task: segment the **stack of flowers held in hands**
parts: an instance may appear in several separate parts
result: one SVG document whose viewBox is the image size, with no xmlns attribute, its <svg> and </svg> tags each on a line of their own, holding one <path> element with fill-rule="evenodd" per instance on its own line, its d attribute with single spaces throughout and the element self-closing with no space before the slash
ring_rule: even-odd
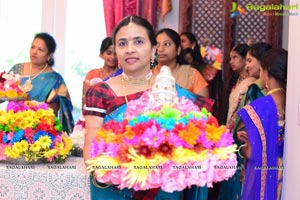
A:
<svg viewBox="0 0 300 200">
<path fill-rule="evenodd" d="M 1 72 L 0 75 L 0 100 L 14 100 L 25 99 L 27 96 L 26 92 L 23 89 L 20 85 L 20 81 L 21 79 L 20 75 L 11 73 Z"/>
<path fill-rule="evenodd" d="M 98 182 L 116 184 L 120 189 L 125 188 L 132 188 L 135 190 L 144 190 L 159 187 L 166 192 L 180 191 L 187 187 L 194 185 L 212 187 L 212 183 L 226 180 L 235 173 L 236 159 L 235 151 L 236 147 L 233 143 L 233 139 L 231 134 L 225 126 L 219 126 L 217 120 L 205 109 L 200 110 L 193 102 L 185 98 L 178 98 L 175 89 L 175 82 L 168 67 L 163 66 L 160 73 L 156 78 L 151 92 L 145 92 L 140 99 L 129 102 L 125 114 L 118 117 L 118 119 L 109 121 L 103 125 L 102 129 L 98 131 L 97 136 L 92 145 L 90 153 L 91 158 L 87 161 L 89 170 L 94 173 Z"/>
<path fill-rule="evenodd" d="M 54 162 L 58 163 L 64 161 L 67 157 L 72 147 L 72 144 L 66 133 L 62 131 L 62 126 L 58 119 L 55 115 L 53 110 L 49 108 L 47 104 L 34 101 L 10 101 L 7 106 L 6 110 L 0 110 L 0 160 L 15 160 L 23 157 L 27 163 L 40 162 Z"/>
</svg>

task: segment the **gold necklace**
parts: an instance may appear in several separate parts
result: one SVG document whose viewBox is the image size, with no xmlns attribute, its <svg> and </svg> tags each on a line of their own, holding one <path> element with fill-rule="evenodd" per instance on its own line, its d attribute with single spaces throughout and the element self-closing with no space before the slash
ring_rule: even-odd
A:
<svg viewBox="0 0 300 200">
<path fill-rule="evenodd" d="M 142 79 L 130 77 L 123 72 L 122 75 L 122 80 L 128 82 L 129 84 L 136 85 L 140 85 L 148 83 L 152 76 L 152 72 L 150 69 L 150 72 L 143 78 Z"/>
<path fill-rule="evenodd" d="M 126 93 L 126 88 L 124 78 L 124 76 L 121 76 L 121 78 L 123 89 L 124 96 L 126 103 L 127 105 L 128 103 L 128 99 Z"/>
<path fill-rule="evenodd" d="M 278 126 L 282 127 L 283 126 L 285 122 L 284 117 L 285 114 L 284 107 L 280 113 L 279 108 L 279 107 L 280 106 L 276 105 L 277 109 L 278 121 Z M 276 87 L 278 88 L 271 89 L 271 90 L 267 92 L 267 95 L 269 95 L 274 93 L 278 91 L 284 91 L 284 89 L 280 87 Z"/>
<path fill-rule="evenodd" d="M 24 85 L 22 86 L 24 90 L 26 93 L 32 90 L 33 87 L 31 83 L 33 79 L 34 79 L 42 73 L 48 66 L 48 64 L 45 65 L 41 71 L 37 73 L 34 77 L 31 78 L 32 74 L 32 63 L 30 66 L 30 77 L 29 75 L 28 80 L 26 80 Z"/>
<path fill-rule="evenodd" d="M 126 91 L 126 86 L 125 81 L 127 80 L 124 78 L 129 76 L 124 76 L 125 74 L 123 71 L 121 78 L 123 89 L 124 96 L 126 104 L 128 104 L 128 99 Z M 150 85 L 149 86 L 151 85 L 152 71 L 150 71 L 146 76 L 143 82 L 143 83 L 147 83 L 146 82 Z M 135 79 L 133 80 L 138 80 L 142 81 L 142 79 Z M 129 79 L 127 82 L 130 83 Z"/>
<path fill-rule="evenodd" d="M 284 89 L 280 87 L 272 89 L 266 93 L 268 94 L 266 95 L 272 94 L 278 91 L 283 91 Z"/>
</svg>

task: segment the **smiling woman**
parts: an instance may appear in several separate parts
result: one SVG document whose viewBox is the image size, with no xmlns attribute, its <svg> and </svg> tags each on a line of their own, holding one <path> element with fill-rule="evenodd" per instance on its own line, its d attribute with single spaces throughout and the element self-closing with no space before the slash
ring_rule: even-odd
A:
<svg viewBox="0 0 300 200">
<path fill-rule="evenodd" d="M 32 36 L 41 31 L 49 33 L 55 37 L 57 44 L 57 49 L 55 57 L 56 63 L 54 69 L 62 74 L 67 84 L 70 85 L 69 90 L 74 108 L 73 113 L 75 122 L 79 118 L 81 110 L 81 95 L 78 91 L 78 88 L 82 88 L 82 83 L 85 75 L 90 69 L 103 66 L 103 61 L 98 56 L 98 49 L 101 42 L 106 36 L 105 31 L 105 25 L 104 21 L 102 1 L 94 0 L 90 0 L 88 4 L 84 0 L 70 1 L 62 1 L 56 0 L 50 1 L 30 0 L 26 1 L 10 0 L 1 0 L 0 3 L 0 57 L 0 68 L 7 71 L 16 63 L 30 60 L 28 52 L 30 46 L 28 42 L 32 40 Z M 74 82 L 74 80 L 82 80 L 78 81 Z M 77 14 L 80 10 L 80 15 Z"/>
</svg>

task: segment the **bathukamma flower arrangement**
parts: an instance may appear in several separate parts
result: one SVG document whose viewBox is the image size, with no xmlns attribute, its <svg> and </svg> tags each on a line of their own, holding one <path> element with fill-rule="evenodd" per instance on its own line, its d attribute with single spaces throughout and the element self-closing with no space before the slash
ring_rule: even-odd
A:
<svg viewBox="0 0 300 200">
<path fill-rule="evenodd" d="M 24 158 L 27 163 L 44 162 L 54 162 L 58 163 L 63 161 L 67 158 L 72 147 L 72 142 L 65 132 L 62 131 L 62 126 L 58 119 L 55 115 L 53 110 L 49 108 L 47 104 L 34 101 L 10 101 L 5 110 L 0 110 L 0 160 L 5 161 L 9 160 L 12 161 L 17 159 Z"/>
<path fill-rule="evenodd" d="M 21 78 L 20 75 L 11 73 L 6 73 L 5 71 L 0 73 L 0 100 L 16 100 L 25 99 L 27 96 L 27 94 L 20 85 Z"/>
<path fill-rule="evenodd" d="M 153 188 L 160 188 L 167 192 L 180 191 L 193 185 L 212 187 L 212 183 L 226 180 L 235 173 L 235 168 L 237 164 L 235 155 L 236 147 L 233 143 L 233 139 L 231 134 L 225 126 L 219 126 L 217 120 L 205 109 L 200 109 L 191 101 L 185 98 L 178 98 L 175 89 L 175 81 L 170 72 L 169 67 L 163 66 L 160 72 L 157 76 L 151 91 L 145 93 L 137 100 L 130 101 L 127 106 L 126 112 L 116 119 L 106 122 L 103 126 L 97 133 L 96 139 L 92 143 L 90 151 L 90 158 L 87 162 L 89 171 L 94 173 L 98 182 L 116 184 L 120 189 L 127 188 L 131 188 L 135 190 L 145 190 Z"/>
</svg>

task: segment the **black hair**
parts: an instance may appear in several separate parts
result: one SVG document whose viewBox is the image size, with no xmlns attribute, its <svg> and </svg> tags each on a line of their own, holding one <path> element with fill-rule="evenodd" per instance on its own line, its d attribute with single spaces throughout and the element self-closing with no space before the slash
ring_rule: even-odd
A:
<svg viewBox="0 0 300 200">
<path fill-rule="evenodd" d="M 147 20 L 141 17 L 133 15 L 131 15 L 122 19 L 119 23 L 114 29 L 112 34 L 112 38 L 114 45 L 116 42 L 116 35 L 123 26 L 126 26 L 130 24 L 128 23 L 132 23 L 145 28 L 150 41 L 153 47 L 154 45 L 155 47 L 156 43 L 155 34 L 152 26 Z"/>
<path fill-rule="evenodd" d="M 231 51 L 234 51 L 238 54 L 243 58 L 246 58 L 247 52 L 248 52 L 250 47 L 246 44 L 237 44 L 237 45 L 233 47 Z"/>
<path fill-rule="evenodd" d="M 200 64 L 202 65 L 205 64 L 205 63 L 200 53 L 200 47 L 196 38 L 194 34 L 190 32 L 184 32 L 180 34 L 180 36 L 184 36 L 183 35 L 187 37 L 190 41 L 192 43 L 194 42 L 195 43 L 195 47 L 193 49 L 193 56 L 196 61 Z"/>
<path fill-rule="evenodd" d="M 195 36 L 193 36 L 195 35 L 190 32 L 184 32 L 180 34 L 180 36 L 184 35 L 192 42 L 196 42 L 197 44 L 197 40 Z"/>
<path fill-rule="evenodd" d="M 162 29 L 161 29 L 156 33 L 155 38 L 157 38 L 157 36 L 163 33 L 166 33 L 168 37 L 172 38 L 171 39 L 174 43 L 176 47 L 176 51 L 180 46 L 180 37 L 178 33 L 172 29 L 168 28 L 164 28 Z"/>
<path fill-rule="evenodd" d="M 260 43 L 256 43 L 251 46 L 250 47 L 248 53 L 252 56 L 256 58 L 259 62 L 262 62 L 263 57 L 267 54 L 268 51 L 272 49 L 272 46 L 267 43 L 263 42 L 258 42 Z"/>
<path fill-rule="evenodd" d="M 180 46 L 180 37 L 178 33 L 172 29 L 168 28 L 164 28 L 162 29 L 161 29 L 156 33 L 155 38 L 157 38 L 159 34 L 165 33 L 174 43 L 176 48 L 176 52 Z M 178 54 L 176 59 L 179 64 L 182 64 L 183 60 L 182 62 L 183 58 L 181 54 L 179 56 Z"/>
<path fill-rule="evenodd" d="M 42 39 L 45 43 L 48 51 L 48 55 L 52 53 L 53 55 L 56 49 L 56 43 L 54 38 L 49 34 L 45 32 L 42 32 L 37 34 L 34 37 L 34 39 L 38 39 L 36 38 Z M 53 66 L 54 64 L 54 59 L 52 55 L 51 57 L 47 62 L 49 66 Z"/>
<path fill-rule="evenodd" d="M 203 61 L 203 63 L 199 63 L 195 57 L 194 50 L 190 48 L 187 48 L 182 50 L 180 56 L 181 64 L 186 64 L 190 65 L 194 68 L 198 70 L 201 74 L 202 76 L 203 74 L 203 69 L 204 69 L 206 65 Z M 185 56 L 188 54 L 190 54 L 191 55 L 193 59 L 193 63 L 188 63 L 186 59 L 185 60 Z"/>
<path fill-rule="evenodd" d="M 267 70 L 269 76 L 274 78 L 282 84 L 284 88 L 286 87 L 287 77 L 287 67 L 288 57 L 288 53 L 285 49 L 281 48 L 279 49 L 274 49 L 270 50 L 267 54 L 262 60 L 262 61 L 261 65 L 264 70 Z"/>
<path fill-rule="evenodd" d="M 107 38 L 103 39 L 100 47 L 100 52 L 101 54 L 105 52 L 112 44 L 113 46 L 112 38 L 110 37 L 105 37 Z"/>
<path fill-rule="evenodd" d="M 189 54 L 192 56 L 193 60 L 194 63 L 196 61 L 194 56 L 194 52 L 193 49 L 189 48 L 185 48 L 187 49 L 182 49 L 181 53 L 182 57 L 182 64 L 190 64 L 186 61 L 185 57 L 188 53 Z"/>
</svg>

